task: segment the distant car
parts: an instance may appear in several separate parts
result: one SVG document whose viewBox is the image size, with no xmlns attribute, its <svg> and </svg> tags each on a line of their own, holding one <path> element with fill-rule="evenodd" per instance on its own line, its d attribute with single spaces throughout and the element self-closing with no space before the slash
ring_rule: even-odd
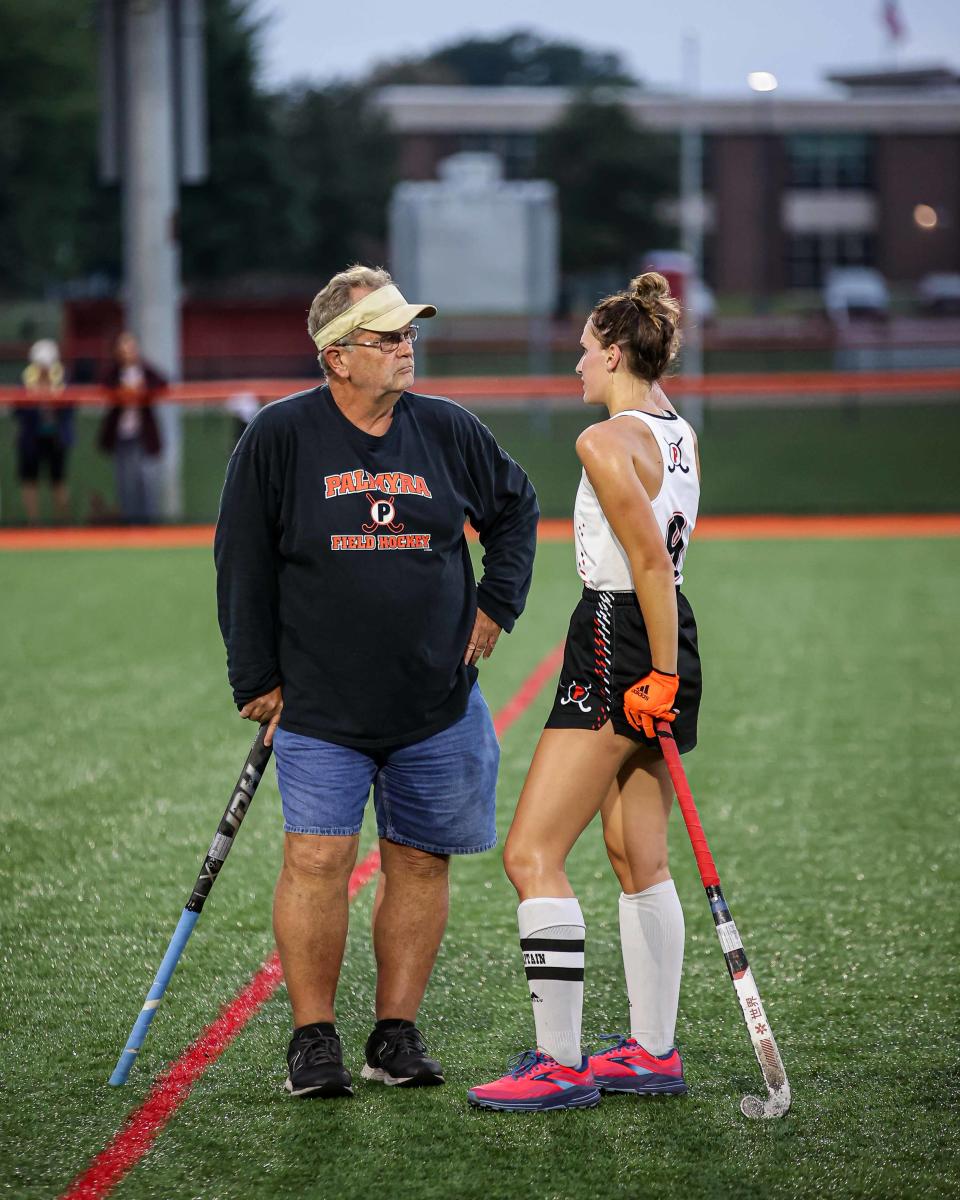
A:
<svg viewBox="0 0 960 1200">
<path fill-rule="evenodd" d="M 932 273 L 924 277 L 918 286 L 917 295 L 925 311 L 940 315 L 960 315 L 960 273 L 944 273 Z"/>
<path fill-rule="evenodd" d="M 827 313 L 833 320 L 844 321 L 853 316 L 886 316 L 889 310 L 889 294 L 886 283 L 879 271 L 864 267 L 832 268 L 827 274 L 824 289 L 824 302 Z"/>
</svg>

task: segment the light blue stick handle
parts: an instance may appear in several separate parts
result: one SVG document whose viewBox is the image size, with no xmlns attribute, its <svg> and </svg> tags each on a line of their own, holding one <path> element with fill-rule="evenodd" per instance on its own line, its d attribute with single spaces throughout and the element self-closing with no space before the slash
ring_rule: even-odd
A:
<svg viewBox="0 0 960 1200">
<path fill-rule="evenodd" d="M 201 913 L 184 909 L 139 1015 L 134 1024 L 126 1045 L 109 1080 L 111 1086 L 122 1086 L 126 1081 L 136 1057 L 145 1040 L 150 1025 L 188 940 Z"/>
</svg>

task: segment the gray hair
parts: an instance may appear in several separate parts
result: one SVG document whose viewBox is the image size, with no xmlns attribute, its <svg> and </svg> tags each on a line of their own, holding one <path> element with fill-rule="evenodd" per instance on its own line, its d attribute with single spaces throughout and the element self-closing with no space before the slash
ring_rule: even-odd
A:
<svg viewBox="0 0 960 1200">
<path fill-rule="evenodd" d="M 312 339 L 318 331 L 349 308 L 355 301 L 351 296 L 352 289 L 361 288 L 378 289 L 394 283 L 391 276 L 384 268 L 371 268 L 356 263 L 334 275 L 313 299 L 308 316 L 308 333 Z M 322 350 L 318 356 L 321 367 L 327 373 Z"/>
</svg>

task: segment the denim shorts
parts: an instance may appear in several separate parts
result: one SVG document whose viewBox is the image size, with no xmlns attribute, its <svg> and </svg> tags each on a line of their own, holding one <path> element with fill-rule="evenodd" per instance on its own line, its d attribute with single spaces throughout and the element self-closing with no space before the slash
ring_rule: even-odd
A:
<svg viewBox="0 0 960 1200">
<path fill-rule="evenodd" d="M 286 832 L 346 837 L 360 832 L 365 805 L 372 785 L 379 837 L 435 854 L 464 854 L 484 851 L 496 845 L 495 792 L 500 750 L 490 714 L 480 689 L 474 684 L 465 714 L 451 726 L 421 741 L 382 752 L 366 752 L 278 729 L 272 740 Z"/>
</svg>

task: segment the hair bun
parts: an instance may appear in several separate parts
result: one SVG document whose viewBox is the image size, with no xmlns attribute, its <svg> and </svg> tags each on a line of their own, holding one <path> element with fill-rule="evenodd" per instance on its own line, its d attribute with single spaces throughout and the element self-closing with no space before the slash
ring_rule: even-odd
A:
<svg viewBox="0 0 960 1200">
<path fill-rule="evenodd" d="M 666 278 L 661 274 L 655 271 L 648 271 L 635 277 L 631 280 L 630 287 L 631 296 L 645 306 L 670 297 L 670 285 Z"/>
<path fill-rule="evenodd" d="M 589 317 L 592 330 L 602 346 L 607 347 L 616 344 L 622 348 L 628 371 L 651 383 L 660 378 L 676 355 L 680 340 L 680 303 L 671 295 L 668 280 L 658 272 L 648 271 L 632 279 L 628 288 L 597 302 Z"/>
</svg>

